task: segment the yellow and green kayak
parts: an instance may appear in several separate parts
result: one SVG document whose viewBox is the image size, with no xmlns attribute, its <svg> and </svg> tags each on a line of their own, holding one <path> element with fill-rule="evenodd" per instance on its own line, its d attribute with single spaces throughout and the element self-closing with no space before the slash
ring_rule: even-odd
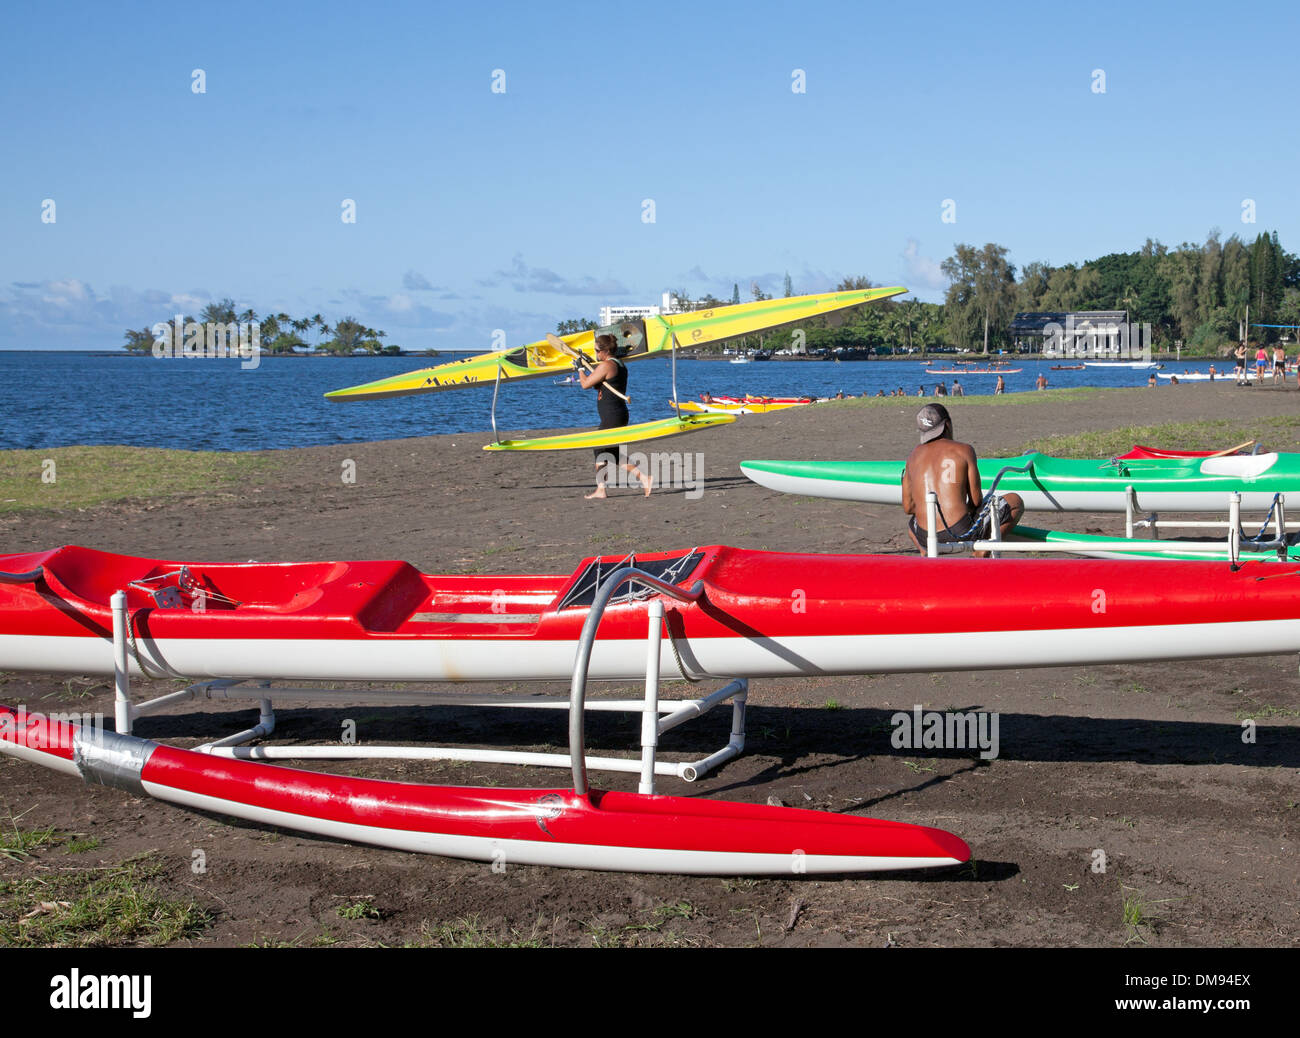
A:
<svg viewBox="0 0 1300 1038">
<path fill-rule="evenodd" d="M 675 338 L 680 347 L 690 348 L 731 339 L 890 298 L 907 291 L 900 286 L 772 299 L 624 322 L 610 329 L 620 339 L 619 356 L 624 362 L 642 359 L 669 350 Z M 493 385 L 499 374 L 502 382 L 563 374 L 571 368 L 573 358 L 543 339 L 514 349 L 488 353 L 326 393 L 327 398 L 336 401 L 372 399 L 452 389 L 474 385 Z M 599 329 L 563 336 L 564 343 L 593 360 L 593 338 Z"/>
<path fill-rule="evenodd" d="M 683 401 L 673 404 L 670 400 L 670 407 L 675 406 L 679 413 L 688 414 L 727 414 L 740 415 L 769 413 L 806 405 L 812 403 L 812 400 L 793 402 L 770 402 L 757 399 L 734 403 L 716 402 L 708 404 L 692 401 Z"/>
<path fill-rule="evenodd" d="M 607 429 L 591 429 L 536 438 L 503 441 L 487 445 L 482 449 L 490 451 L 549 451 L 587 449 L 647 441 L 696 432 L 733 422 L 737 417 L 729 414 L 708 414 L 668 418 Z"/>
</svg>

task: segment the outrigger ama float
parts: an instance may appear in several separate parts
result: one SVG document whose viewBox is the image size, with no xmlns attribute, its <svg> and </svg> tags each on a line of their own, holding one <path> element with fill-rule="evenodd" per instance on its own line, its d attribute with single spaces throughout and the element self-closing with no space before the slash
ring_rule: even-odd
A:
<svg viewBox="0 0 1300 1038">
<path fill-rule="evenodd" d="M 738 678 L 707 700 L 736 696 L 750 677 L 1097 663 L 1280 653 L 1300 650 L 1300 579 L 1265 563 L 1020 561 L 754 552 L 718 546 L 630 558 L 590 558 L 568 576 L 427 576 L 402 562 L 188 563 L 137 558 L 72 547 L 0 557 L 0 669 L 161 676 L 418 681 L 570 678 L 570 790 L 464 789 L 345 778 L 254 762 L 277 748 L 210 746 L 199 752 L 158 745 L 129 734 L 131 713 L 119 713 L 118 733 L 103 733 L 13 710 L 0 710 L 0 750 L 83 778 L 190 806 L 345 839 L 456 856 L 591 868 L 697 873 L 851 872 L 958 864 L 970 856 L 965 843 L 943 830 L 783 808 L 653 795 L 653 760 L 638 793 L 600 793 L 587 788 L 583 720 L 585 679 L 647 678 L 647 718 L 660 676 Z M 919 593 L 942 564 L 946 593 L 939 602 Z"/>
</svg>

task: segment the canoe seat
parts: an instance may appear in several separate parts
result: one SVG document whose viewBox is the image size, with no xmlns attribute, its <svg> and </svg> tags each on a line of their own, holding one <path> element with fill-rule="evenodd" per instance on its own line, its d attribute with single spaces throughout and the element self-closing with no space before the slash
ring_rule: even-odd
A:
<svg viewBox="0 0 1300 1038">
<path fill-rule="evenodd" d="M 1278 454 L 1274 452 L 1265 454 L 1251 455 L 1232 455 L 1215 458 L 1208 458 L 1201 464 L 1201 474 L 1209 476 L 1220 476 L 1245 479 L 1254 478 L 1268 471 L 1278 460 Z"/>
</svg>

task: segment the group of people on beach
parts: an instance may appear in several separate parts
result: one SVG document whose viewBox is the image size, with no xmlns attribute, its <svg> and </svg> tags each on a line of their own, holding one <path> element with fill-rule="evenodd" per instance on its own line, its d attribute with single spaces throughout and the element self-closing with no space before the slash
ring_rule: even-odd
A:
<svg viewBox="0 0 1300 1038">
<path fill-rule="evenodd" d="M 1267 349 L 1261 344 L 1257 344 L 1254 358 L 1255 364 L 1255 379 L 1257 383 L 1262 382 L 1267 371 L 1271 370 L 1273 382 L 1284 382 L 1288 364 L 1285 347 L 1280 344 L 1274 346 L 1271 358 Z M 1236 381 L 1238 385 L 1248 385 L 1247 365 L 1249 346 L 1247 342 L 1241 341 L 1234 352 L 1234 362 Z M 1292 366 L 1296 372 L 1297 388 L 1300 389 L 1300 356 Z"/>
<path fill-rule="evenodd" d="M 1285 384 L 1288 369 L 1293 370 L 1296 376 L 1297 389 L 1300 389 L 1300 355 L 1293 361 L 1288 361 L 1285 347 L 1279 344 L 1272 349 L 1271 353 L 1262 345 L 1257 346 L 1254 356 L 1255 371 L 1253 376 L 1254 384 L 1261 384 L 1267 375 L 1271 375 L 1272 382 Z M 1252 385 L 1252 377 L 1248 372 L 1249 347 L 1246 342 L 1241 342 L 1234 351 L 1234 377 L 1236 385 Z M 1215 381 L 1221 377 L 1226 380 L 1227 372 L 1220 372 L 1212 363 L 1207 372 L 1209 381 Z M 1185 368 L 1181 374 L 1186 378 L 1202 380 L 1202 374 Z M 1158 384 L 1156 375 L 1153 371 L 1148 378 L 1148 387 L 1154 387 Z M 1179 385 L 1179 375 L 1171 373 L 1168 377 L 1171 385 Z"/>
</svg>

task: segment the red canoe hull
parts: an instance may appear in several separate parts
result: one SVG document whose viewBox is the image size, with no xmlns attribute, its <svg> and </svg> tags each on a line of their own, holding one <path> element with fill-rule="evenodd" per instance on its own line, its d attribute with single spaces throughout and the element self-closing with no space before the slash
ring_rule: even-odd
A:
<svg viewBox="0 0 1300 1038">
<path fill-rule="evenodd" d="M 665 677 L 678 676 L 678 654 L 690 673 L 726 678 L 1061 665 L 1300 652 L 1300 583 L 1266 563 L 1135 561 L 925 559 L 917 556 L 825 555 L 761 552 L 718 546 L 638 557 L 638 565 L 681 565 L 671 582 L 705 587 L 700 603 L 668 602 L 661 661 Z M 595 560 L 586 560 L 572 575 L 427 576 L 402 561 L 371 561 L 265 564 L 189 563 L 197 583 L 222 596 L 162 608 L 137 581 L 176 570 L 181 564 L 70 548 L 0 558 L 0 571 L 41 570 L 40 579 L 0 583 L 0 670 L 112 674 L 110 595 L 127 588 L 132 671 L 204 677 L 398 681 L 568 679 L 590 598 L 572 598 L 581 577 L 589 581 Z M 641 601 L 611 605 L 600 623 L 589 674 L 596 679 L 634 679 L 644 674 L 645 604 Z"/>
</svg>

